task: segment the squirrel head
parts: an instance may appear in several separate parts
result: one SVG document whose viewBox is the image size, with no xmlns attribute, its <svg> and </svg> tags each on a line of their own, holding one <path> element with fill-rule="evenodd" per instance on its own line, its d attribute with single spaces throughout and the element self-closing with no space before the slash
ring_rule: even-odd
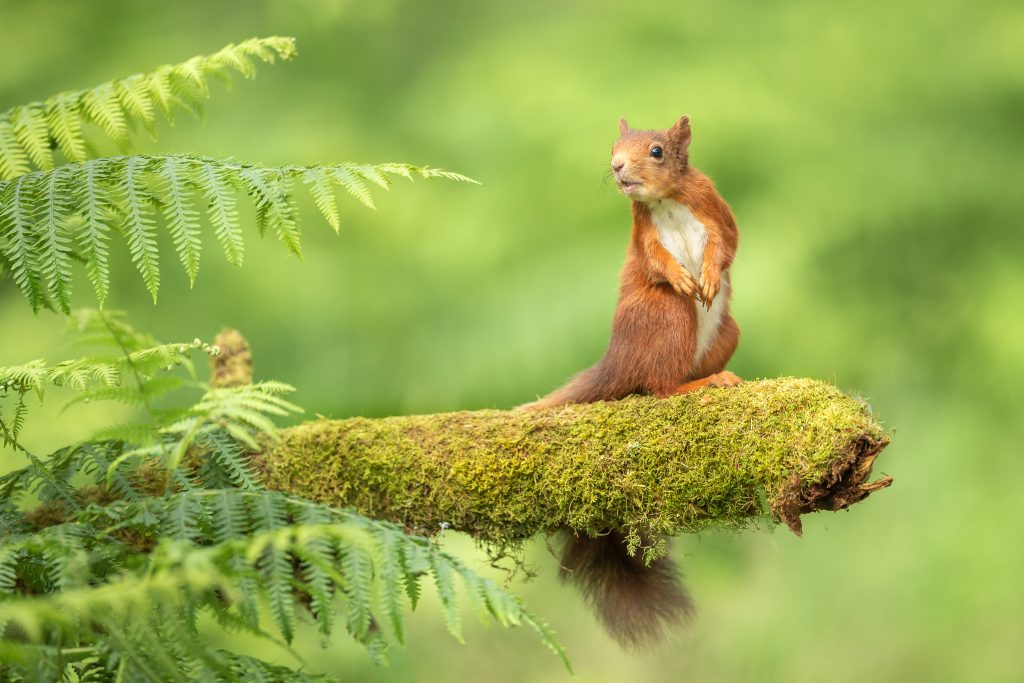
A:
<svg viewBox="0 0 1024 683">
<path fill-rule="evenodd" d="M 632 130 L 624 118 L 620 119 L 620 137 L 613 146 L 611 163 L 612 171 L 619 189 L 634 201 L 651 202 L 666 198 L 675 193 L 688 166 L 688 149 L 691 138 L 691 132 L 688 116 L 683 116 L 668 130 Z"/>
</svg>

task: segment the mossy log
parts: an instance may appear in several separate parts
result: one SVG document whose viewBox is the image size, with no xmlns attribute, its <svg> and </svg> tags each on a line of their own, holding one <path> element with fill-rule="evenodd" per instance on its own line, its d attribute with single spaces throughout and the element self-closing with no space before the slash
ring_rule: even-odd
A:
<svg viewBox="0 0 1024 683">
<path fill-rule="evenodd" d="M 429 533 L 445 527 L 460 530 L 486 542 L 504 545 L 565 527 L 590 536 L 618 529 L 636 538 L 674 535 L 716 525 L 734 527 L 759 518 L 781 521 L 800 534 L 802 513 L 845 508 L 892 482 L 888 477 L 869 483 L 872 464 L 889 439 L 865 404 L 820 381 L 787 378 L 747 382 L 732 388 L 712 388 L 668 399 L 636 397 L 614 402 L 566 406 L 535 412 L 489 410 L 373 419 L 315 420 L 282 431 L 280 439 L 257 457 L 268 487 L 339 506 L 350 506 L 367 515 L 396 522 L 413 531 Z"/>
</svg>

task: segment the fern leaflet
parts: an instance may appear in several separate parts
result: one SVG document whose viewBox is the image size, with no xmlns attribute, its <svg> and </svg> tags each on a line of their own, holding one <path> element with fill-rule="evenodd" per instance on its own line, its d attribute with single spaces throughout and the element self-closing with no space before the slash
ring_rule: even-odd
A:
<svg viewBox="0 0 1024 683">
<path fill-rule="evenodd" d="M 211 55 L 195 57 L 181 64 L 160 66 L 151 71 L 113 80 L 88 89 L 60 93 L 44 101 L 35 102 L 0 113 L 0 180 L 13 179 L 31 170 L 30 165 L 42 170 L 49 170 L 54 165 L 49 143 L 52 137 L 67 160 L 80 163 L 88 158 L 88 144 L 85 135 L 86 123 L 93 123 L 120 148 L 127 150 L 131 145 L 130 128 L 138 125 L 155 136 L 155 110 L 159 109 L 168 121 L 173 121 L 175 109 L 183 108 L 196 115 L 202 114 L 203 101 L 211 95 L 206 78 L 211 75 L 226 78 L 233 70 L 248 79 L 255 75 L 254 60 L 272 64 L 278 59 L 289 60 L 295 55 L 294 39 L 285 37 L 252 38 L 229 46 Z"/>
<path fill-rule="evenodd" d="M 202 221 L 193 196 L 198 193 L 206 200 L 206 219 L 230 264 L 241 265 L 244 247 L 236 206 L 239 187 L 245 191 L 256 209 L 258 233 L 271 229 L 289 252 L 301 256 L 301 238 L 292 186 L 296 179 L 304 185 L 330 226 L 337 231 L 339 223 L 334 187 L 340 187 L 372 208 L 367 182 L 389 188 L 386 176 L 441 178 L 474 183 L 467 177 L 433 168 L 391 163 L 377 165 L 345 163 L 329 165 L 268 167 L 189 155 L 140 155 L 96 159 L 47 171 L 36 171 L 0 184 L 0 252 L 10 264 L 11 276 L 36 311 L 45 306 L 69 312 L 73 256 L 83 261 L 98 300 L 103 304 L 109 290 L 109 238 L 123 233 L 133 261 L 149 293 L 156 301 L 161 279 L 157 211 L 160 206 L 166 227 L 191 285 L 197 276 L 202 248 Z"/>
</svg>

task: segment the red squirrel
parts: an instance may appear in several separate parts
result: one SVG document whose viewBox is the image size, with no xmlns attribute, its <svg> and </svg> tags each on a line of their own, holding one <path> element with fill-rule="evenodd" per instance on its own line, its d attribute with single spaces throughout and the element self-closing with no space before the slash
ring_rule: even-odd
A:
<svg viewBox="0 0 1024 683">
<path fill-rule="evenodd" d="M 521 408 L 529 410 L 554 407 L 562 404 L 617 400 L 634 393 L 663 397 L 690 392 L 707 386 L 726 387 L 740 383 L 740 378 L 723 369 L 738 345 L 739 329 L 729 310 L 730 285 L 729 272 L 738 244 L 738 231 L 731 209 L 716 191 L 710 179 L 689 164 L 688 149 L 692 134 L 688 117 L 684 116 L 668 130 L 634 130 L 621 118 L 619 140 L 613 145 L 611 165 L 618 188 L 632 200 L 632 236 L 621 278 L 620 292 L 608 348 L 601 360 L 552 393 Z M 693 602 L 679 582 L 673 561 L 665 557 L 646 567 L 641 557 L 628 555 L 622 534 L 614 532 L 595 538 L 571 535 L 562 556 L 562 577 L 578 585 L 611 635 L 627 647 L 656 642 L 668 628 L 692 614 Z"/>
</svg>

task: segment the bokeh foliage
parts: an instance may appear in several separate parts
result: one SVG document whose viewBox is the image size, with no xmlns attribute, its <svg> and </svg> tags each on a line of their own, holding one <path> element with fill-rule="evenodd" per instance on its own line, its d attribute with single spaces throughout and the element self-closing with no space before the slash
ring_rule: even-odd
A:
<svg viewBox="0 0 1024 683">
<path fill-rule="evenodd" d="M 293 383 L 306 410 L 339 417 L 509 406 L 543 393 L 599 356 L 607 336 L 628 227 L 627 205 L 602 178 L 620 114 L 637 127 L 665 126 L 685 112 L 694 124 L 693 162 L 714 178 L 736 212 L 741 231 L 733 307 L 744 334 L 732 369 L 745 376 L 797 375 L 830 379 L 867 397 L 896 435 L 877 467 L 897 483 L 853 512 L 807 519 L 805 536 L 707 534 L 677 543 L 702 614 L 689 633 L 660 654 L 625 655 L 612 648 L 575 595 L 555 584 L 555 562 L 539 543 L 530 557 L 541 576 L 516 591 L 557 630 L 583 680 L 749 680 L 932 680 L 1012 681 L 1024 675 L 1024 600 L 1022 531 L 1020 385 L 1024 372 L 1022 345 L 1024 168 L 1019 159 L 1024 91 L 1024 8 L 1010 1 L 783 3 L 444 2 L 291 0 L 153 4 L 0 0 L 5 58 L 0 64 L 0 109 L 213 49 L 246 35 L 296 35 L 303 59 L 262 71 L 258 83 L 238 88 L 198 126 L 183 116 L 145 151 L 183 150 L 283 164 L 391 158 L 455 169 L 483 182 L 483 186 L 403 186 L 379 212 L 351 211 L 338 237 L 328 230 L 309 230 L 304 263 L 283 258 L 271 241 L 251 241 L 241 271 L 210 257 L 192 293 L 183 270 L 168 271 L 155 309 L 124 251 L 110 255 L 116 283 L 108 303 L 160 338 L 210 338 L 222 323 L 241 328 L 253 343 L 258 376 Z M 385 670 L 372 669 L 358 649 L 341 643 L 322 653 L 311 633 L 307 655 L 324 670 L 359 680 L 550 680 L 566 677 L 555 658 L 521 656 L 536 645 L 529 635 L 467 628 L 465 647 L 449 642 L 434 618 L 411 619 L 410 646 Z M 0 289 L 0 363 L 52 355 L 63 321 L 48 313 L 33 321 L 15 288 Z M 96 406 L 82 417 L 24 435 L 40 451 L 63 443 L 112 418 Z"/>
</svg>

